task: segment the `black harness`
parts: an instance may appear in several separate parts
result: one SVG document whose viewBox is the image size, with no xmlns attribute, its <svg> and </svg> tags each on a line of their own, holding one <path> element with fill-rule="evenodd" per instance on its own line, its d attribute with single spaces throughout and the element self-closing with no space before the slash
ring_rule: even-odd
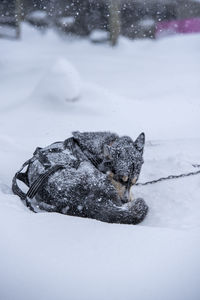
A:
<svg viewBox="0 0 200 300">
<path fill-rule="evenodd" d="M 30 208 L 34 212 L 36 212 L 31 204 L 30 200 L 34 198 L 38 192 L 43 186 L 44 182 L 53 174 L 58 171 L 65 168 L 66 166 L 62 164 L 56 164 L 52 166 L 48 159 L 47 154 L 50 153 L 58 153 L 63 151 L 60 147 L 55 147 L 43 150 L 43 149 L 38 147 L 33 154 L 33 157 L 25 162 L 20 169 L 15 175 L 12 181 L 12 190 L 14 194 L 18 195 L 23 202 L 25 202 L 26 206 Z M 101 161 L 101 160 L 95 157 L 88 149 L 81 147 L 77 140 L 76 141 L 73 137 L 68 139 L 63 142 L 64 150 L 67 146 L 73 154 L 74 153 L 77 159 L 77 163 L 76 167 L 78 168 L 80 161 L 78 157 L 81 152 L 82 158 L 84 155 L 84 159 L 89 161 L 97 168 Z M 28 174 L 29 166 L 37 159 L 45 168 L 45 172 L 38 176 L 38 177 L 30 186 L 28 178 Z M 17 179 L 22 182 L 29 188 L 27 192 L 28 193 L 24 193 L 17 183 Z M 25 172 L 22 171 L 27 168 Z M 51 144 L 53 145 L 57 143 Z"/>
</svg>

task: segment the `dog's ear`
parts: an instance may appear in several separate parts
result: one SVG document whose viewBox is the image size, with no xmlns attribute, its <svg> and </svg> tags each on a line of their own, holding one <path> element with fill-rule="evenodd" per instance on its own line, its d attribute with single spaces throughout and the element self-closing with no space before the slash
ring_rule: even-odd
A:
<svg viewBox="0 0 200 300">
<path fill-rule="evenodd" d="M 145 134 L 143 133 L 141 133 L 137 138 L 134 143 L 134 144 L 137 149 L 138 150 L 143 152 L 143 150 L 145 142 Z"/>
<path fill-rule="evenodd" d="M 111 146 L 106 144 L 105 146 L 104 144 L 103 152 L 105 157 L 109 159 L 112 159 L 111 152 Z"/>
</svg>

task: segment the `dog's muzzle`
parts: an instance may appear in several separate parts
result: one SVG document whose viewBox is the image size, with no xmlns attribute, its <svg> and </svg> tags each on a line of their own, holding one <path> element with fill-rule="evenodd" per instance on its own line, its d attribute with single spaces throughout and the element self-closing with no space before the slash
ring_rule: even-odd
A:
<svg viewBox="0 0 200 300">
<path fill-rule="evenodd" d="M 130 175 L 130 177 L 126 176 L 118 176 L 111 172 L 109 172 L 109 176 L 111 181 L 122 201 L 122 202 L 126 203 L 132 201 L 133 199 L 132 195 L 131 194 L 131 188 L 137 181 L 137 177 L 133 177 L 133 179 Z"/>
</svg>

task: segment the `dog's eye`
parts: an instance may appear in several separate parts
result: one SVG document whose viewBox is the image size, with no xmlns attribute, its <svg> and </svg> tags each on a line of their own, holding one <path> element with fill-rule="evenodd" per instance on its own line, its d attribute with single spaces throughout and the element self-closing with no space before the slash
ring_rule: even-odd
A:
<svg viewBox="0 0 200 300">
<path fill-rule="evenodd" d="M 127 182 L 128 180 L 128 176 L 123 176 L 122 179 L 123 182 Z"/>
</svg>

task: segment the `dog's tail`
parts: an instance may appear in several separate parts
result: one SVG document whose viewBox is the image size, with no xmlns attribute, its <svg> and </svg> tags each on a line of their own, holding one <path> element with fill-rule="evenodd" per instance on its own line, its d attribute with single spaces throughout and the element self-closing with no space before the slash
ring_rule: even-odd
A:
<svg viewBox="0 0 200 300">
<path fill-rule="evenodd" d="M 127 224 L 134 224 L 132 225 L 138 224 L 143 221 L 146 216 L 148 211 L 148 207 L 144 200 L 141 198 L 139 198 L 135 200 L 120 206 L 113 205 L 112 203 L 105 205 L 106 204 L 102 205 L 96 203 L 97 207 L 90 207 L 90 212 L 95 212 L 94 216 L 92 215 L 88 216 L 91 218 L 94 218 L 104 222 L 114 223 Z M 96 204 L 93 202 L 92 206 Z"/>
</svg>

